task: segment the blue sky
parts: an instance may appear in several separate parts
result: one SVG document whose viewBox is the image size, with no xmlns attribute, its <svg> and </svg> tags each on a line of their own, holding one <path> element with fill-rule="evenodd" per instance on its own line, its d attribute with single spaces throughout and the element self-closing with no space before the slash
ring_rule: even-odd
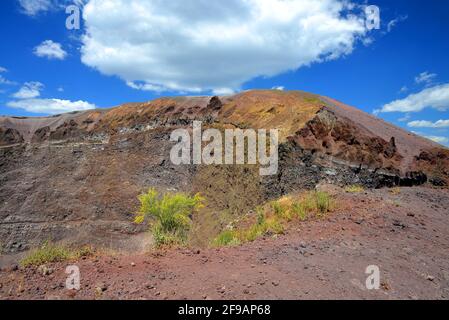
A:
<svg viewBox="0 0 449 320">
<path fill-rule="evenodd" d="M 340 0 L 325 0 L 319 5 L 313 5 L 314 0 L 292 0 L 288 8 L 278 4 L 278 0 L 235 0 L 207 5 L 197 0 L 164 2 L 159 0 L 76 0 L 83 13 L 80 30 L 68 30 L 65 25 L 66 19 L 65 7 L 74 2 L 67 0 L 6 0 L 0 2 L 0 26 L 2 41 L 0 53 L 0 115 L 35 116 L 96 107 L 109 107 L 128 102 L 147 101 L 161 96 L 229 93 L 247 89 L 279 87 L 288 90 L 298 89 L 328 96 L 357 107 L 395 124 L 449 146 L 449 2 L 437 0 L 420 1 L 402 0 L 352 1 L 352 6 L 341 6 Z M 377 5 L 381 11 L 381 30 L 361 30 L 365 5 Z M 252 2 L 251 9 L 245 5 Z"/>
</svg>

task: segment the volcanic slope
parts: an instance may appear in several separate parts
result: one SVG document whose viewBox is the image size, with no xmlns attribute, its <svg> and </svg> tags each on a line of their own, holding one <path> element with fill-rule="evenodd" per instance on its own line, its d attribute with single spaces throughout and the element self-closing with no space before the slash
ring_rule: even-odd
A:
<svg viewBox="0 0 449 320">
<path fill-rule="evenodd" d="M 109 109 L 102 109 L 38 118 L 16 117 L 0 117 L 0 236 L 3 252 L 13 254 L 32 248 L 49 239 L 77 244 L 87 243 L 100 246 L 140 250 L 152 240 L 142 227 L 132 223 L 134 213 L 138 207 L 137 196 L 150 187 L 165 191 L 201 192 L 207 200 L 207 206 L 194 218 L 195 226 L 192 240 L 198 244 L 206 244 L 236 215 L 244 214 L 265 202 L 302 189 L 313 189 L 317 184 L 325 182 L 341 186 L 359 184 L 369 188 L 421 185 L 427 183 L 443 187 L 449 184 L 449 151 L 440 145 L 403 130 L 359 110 L 329 98 L 299 91 L 280 91 L 262 90 L 244 92 L 233 96 L 161 98 L 147 103 L 132 103 Z M 194 120 L 203 121 L 203 127 L 229 128 L 280 129 L 280 158 L 278 175 L 261 177 L 257 166 L 215 166 L 173 165 L 170 160 L 170 151 L 174 143 L 170 141 L 170 133 L 176 128 L 189 128 Z"/>
</svg>

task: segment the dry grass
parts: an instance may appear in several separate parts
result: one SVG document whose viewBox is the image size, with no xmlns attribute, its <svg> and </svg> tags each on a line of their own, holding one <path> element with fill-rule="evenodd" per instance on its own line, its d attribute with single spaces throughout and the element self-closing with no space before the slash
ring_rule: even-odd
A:
<svg viewBox="0 0 449 320">
<path fill-rule="evenodd" d="M 345 191 L 349 193 L 361 193 L 365 191 L 364 187 L 360 185 L 351 185 L 353 186 L 349 186 L 345 188 Z"/>
<path fill-rule="evenodd" d="M 39 266 L 48 263 L 63 262 L 63 261 L 80 259 L 82 257 L 89 256 L 93 254 L 93 249 L 88 246 L 76 249 L 72 249 L 63 245 L 55 244 L 47 241 L 40 247 L 30 251 L 20 262 L 21 266 L 25 267 L 34 266 Z"/>
<path fill-rule="evenodd" d="M 217 247 L 224 246 L 235 246 L 244 243 L 254 241 L 263 236 L 271 236 L 283 234 L 288 223 L 295 220 L 304 221 L 315 218 L 322 218 L 328 213 L 335 209 L 334 199 L 328 193 L 316 191 L 318 192 L 308 192 L 299 196 L 288 196 L 272 202 L 258 209 L 256 217 L 252 216 L 242 223 L 241 228 L 232 228 L 225 230 L 221 233 L 213 240 L 212 245 Z"/>
<path fill-rule="evenodd" d="M 399 187 L 395 187 L 395 188 L 390 189 L 390 193 L 394 195 L 399 195 L 401 193 L 401 189 Z"/>
</svg>

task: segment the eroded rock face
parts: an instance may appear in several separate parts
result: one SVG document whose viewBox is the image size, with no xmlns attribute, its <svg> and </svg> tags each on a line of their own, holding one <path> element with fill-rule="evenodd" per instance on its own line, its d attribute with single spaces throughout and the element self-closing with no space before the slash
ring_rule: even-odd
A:
<svg viewBox="0 0 449 320">
<path fill-rule="evenodd" d="M 55 131 L 50 132 L 49 138 L 52 140 L 61 140 L 80 137 L 82 135 L 83 131 L 75 120 L 72 119 L 68 121 L 57 127 Z"/>
<path fill-rule="evenodd" d="M 45 141 L 48 140 L 51 132 L 51 130 L 49 126 L 45 126 L 45 127 L 38 129 L 34 134 L 32 138 L 32 142 L 35 143 L 40 143 Z"/>
<path fill-rule="evenodd" d="M 298 131 L 292 139 L 299 146 L 314 153 L 316 152 L 341 159 L 351 163 L 369 166 L 370 168 L 387 169 L 398 167 L 403 157 L 398 153 L 396 145 L 395 138 L 391 137 L 390 141 L 386 141 L 381 138 L 375 136 L 366 131 L 359 128 L 350 119 L 340 119 L 333 113 L 323 108 L 314 118 L 307 123 L 305 127 Z"/>
<path fill-rule="evenodd" d="M 449 150 L 445 149 L 439 149 L 436 148 L 424 151 L 414 158 L 413 167 L 417 170 L 419 170 L 423 172 L 427 172 L 429 178 L 429 182 L 436 186 L 442 187 L 449 186 Z"/>
<path fill-rule="evenodd" d="M 14 144 L 23 143 L 24 141 L 23 137 L 18 130 L 13 129 L 9 128 L 1 128 L 0 126 L 0 146 L 5 146 Z"/>
</svg>

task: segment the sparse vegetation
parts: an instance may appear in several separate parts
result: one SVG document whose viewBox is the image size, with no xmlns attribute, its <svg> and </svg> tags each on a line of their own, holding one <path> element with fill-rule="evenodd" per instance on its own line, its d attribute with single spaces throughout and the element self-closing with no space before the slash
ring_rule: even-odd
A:
<svg viewBox="0 0 449 320">
<path fill-rule="evenodd" d="M 245 226 L 239 229 L 225 230 L 216 237 L 212 243 L 215 246 L 232 246 L 247 242 L 251 242 L 261 237 L 268 235 L 274 235 L 283 234 L 285 230 L 285 224 L 296 218 L 301 221 L 305 221 L 313 217 L 321 218 L 334 209 L 334 205 L 332 197 L 327 192 L 309 192 L 297 198 L 293 197 L 285 197 L 271 203 L 263 208 L 257 208 L 256 221 L 251 224 L 246 221 Z"/>
<path fill-rule="evenodd" d="M 241 241 L 240 241 L 238 233 L 232 230 L 226 230 L 221 233 L 220 233 L 218 237 L 214 239 L 213 244 L 213 245 L 217 247 L 228 246 L 235 246 L 240 245 Z"/>
<path fill-rule="evenodd" d="M 152 232 L 157 246 L 170 245 L 180 245 L 184 244 L 191 226 L 191 222 L 190 215 L 203 206 L 204 199 L 198 194 L 192 197 L 182 193 L 170 194 L 168 193 L 162 196 L 154 189 L 150 189 L 147 193 L 139 196 L 139 200 L 141 204 L 140 209 L 135 218 L 136 223 L 143 223 L 147 218 L 151 219 L 150 222 Z"/>
<path fill-rule="evenodd" d="M 351 193 L 361 193 L 365 191 L 364 187 L 360 185 L 351 185 L 353 186 L 349 186 L 345 188 L 345 191 Z"/>
<path fill-rule="evenodd" d="M 401 193 L 401 189 L 399 187 L 395 187 L 395 188 L 390 189 L 391 194 L 395 195 L 399 195 Z"/>
<path fill-rule="evenodd" d="M 60 262 L 70 260 L 75 260 L 93 254 L 93 251 L 91 247 L 87 246 L 77 249 L 72 249 L 65 246 L 52 243 L 49 241 L 45 241 L 40 247 L 30 251 L 20 262 L 21 266 L 25 267 L 34 266 L 39 266 L 48 263 Z"/>
</svg>

